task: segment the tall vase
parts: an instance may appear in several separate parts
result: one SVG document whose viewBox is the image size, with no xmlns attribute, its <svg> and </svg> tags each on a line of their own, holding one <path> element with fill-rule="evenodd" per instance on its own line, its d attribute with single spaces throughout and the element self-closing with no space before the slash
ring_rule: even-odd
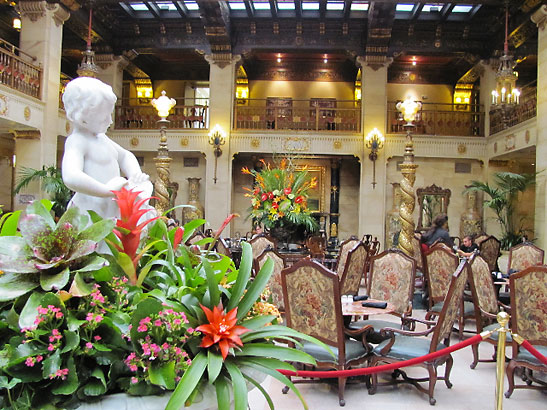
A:
<svg viewBox="0 0 547 410">
<path fill-rule="evenodd" d="M 200 219 L 204 217 L 204 208 L 199 201 L 200 179 L 202 178 L 191 177 L 187 178 L 189 184 L 189 194 L 187 204 L 193 206 L 183 208 L 183 218 L 184 224 L 194 219 Z"/>
<path fill-rule="evenodd" d="M 467 195 L 466 202 L 466 209 L 461 216 L 460 223 L 460 238 L 464 238 L 466 236 L 470 236 L 472 237 L 478 235 L 483 232 L 482 223 L 482 219 L 479 212 L 477 208 L 477 192 L 473 191 L 469 191 L 465 194 Z"/>
<path fill-rule="evenodd" d="M 387 212 L 386 217 L 386 244 L 385 249 L 389 249 L 393 247 L 398 246 L 396 240 L 401 228 L 399 216 L 399 209 L 401 201 L 400 184 L 398 183 L 392 183 L 393 189 L 393 202 L 392 209 Z"/>
</svg>

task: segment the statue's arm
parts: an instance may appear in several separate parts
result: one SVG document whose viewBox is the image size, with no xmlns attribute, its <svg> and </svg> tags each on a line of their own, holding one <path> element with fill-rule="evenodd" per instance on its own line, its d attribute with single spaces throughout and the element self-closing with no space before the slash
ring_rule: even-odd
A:
<svg viewBox="0 0 547 410">
<path fill-rule="evenodd" d="M 87 195 L 99 197 L 113 197 L 112 190 L 118 190 L 127 183 L 127 179 L 120 177 L 113 178 L 106 184 L 102 183 L 84 172 L 84 155 L 85 147 L 78 142 L 70 138 L 66 141 L 62 164 L 62 175 L 63 181 L 67 187 L 76 192 L 82 193 Z"/>
</svg>

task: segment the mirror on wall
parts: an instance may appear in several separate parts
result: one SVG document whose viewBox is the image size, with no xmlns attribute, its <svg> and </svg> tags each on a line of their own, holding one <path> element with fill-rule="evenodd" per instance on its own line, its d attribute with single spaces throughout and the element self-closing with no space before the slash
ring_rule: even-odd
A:
<svg viewBox="0 0 547 410">
<path fill-rule="evenodd" d="M 418 188 L 416 192 L 418 200 L 419 212 L 417 230 L 426 230 L 431 226 L 432 222 L 437 215 L 443 213 L 447 214 L 447 211 L 451 193 L 450 189 L 444 189 L 433 184 L 433 185 L 423 188 Z"/>
</svg>

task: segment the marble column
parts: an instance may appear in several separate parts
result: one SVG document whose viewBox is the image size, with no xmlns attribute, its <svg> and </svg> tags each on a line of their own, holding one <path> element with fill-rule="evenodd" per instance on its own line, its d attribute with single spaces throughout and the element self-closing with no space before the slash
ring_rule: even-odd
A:
<svg viewBox="0 0 547 410">
<path fill-rule="evenodd" d="M 490 108 L 492 104 L 492 98 L 491 91 L 496 89 L 496 70 L 489 60 L 482 60 L 481 63 L 484 69 L 480 77 L 480 103 L 484 108 L 485 113 L 484 132 L 485 137 L 488 137 L 490 134 L 490 121 L 489 116 Z"/>
<path fill-rule="evenodd" d="M 235 94 L 235 78 L 240 55 L 234 56 L 231 61 L 222 61 L 218 62 L 211 56 L 207 55 L 206 59 L 210 64 L 210 79 L 209 129 L 213 128 L 216 124 L 220 125 L 226 134 L 226 140 L 225 145 L 221 146 L 222 154 L 215 158 L 214 147 L 210 144 L 206 150 L 206 177 L 202 184 L 205 189 L 205 217 L 213 230 L 218 229 L 226 217 L 232 210 L 231 194 L 232 190 L 232 153 L 230 147 L 230 135 L 232 128 L 232 111 Z M 215 160 L 216 162 L 216 184 L 213 179 L 215 170 Z"/>
<path fill-rule="evenodd" d="M 362 66 L 362 112 L 363 150 L 360 156 L 361 168 L 359 208 L 359 236 L 371 234 L 379 239 L 380 243 L 385 243 L 384 232 L 386 209 L 385 199 L 386 183 L 385 149 L 379 150 L 376 162 L 376 187 L 372 186 L 373 168 L 374 164 L 369 158 L 369 150 L 364 147 L 364 136 L 376 127 L 386 137 L 387 107 L 387 70 L 393 59 L 386 59 L 382 64 L 377 61 L 368 63 L 366 57 L 358 57 L 357 61 Z"/>
<path fill-rule="evenodd" d="M 536 178 L 535 207 L 535 237 L 537 238 L 536 245 L 543 249 L 547 247 L 547 191 L 546 187 L 547 175 L 547 5 L 542 5 L 531 17 L 533 22 L 537 24 L 538 30 L 537 93 L 537 104 L 536 119 L 537 123 L 536 160 L 536 172 L 540 172 Z"/>
<path fill-rule="evenodd" d="M 29 167 L 40 170 L 42 166 L 57 165 L 57 139 L 60 129 L 66 128 L 59 124 L 59 97 L 63 23 L 68 19 L 70 14 L 60 4 L 48 3 L 44 1 L 19 1 L 16 7 L 21 16 L 22 24 L 19 48 L 37 59 L 33 64 L 38 64 L 42 67 L 41 90 L 41 100 L 44 104 L 43 119 L 39 138 L 23 139 L 16 138 L 16 144 L 15 149 L 17 161 L 16 166 L 16 174 L 23 167 Z M 36 199 L 43 196 L 37 184 L 29 186 L 25 193 L 35 195 Z M 15 203 L 15 209 L 21 209 L 25 205 Z"/>
</svg>

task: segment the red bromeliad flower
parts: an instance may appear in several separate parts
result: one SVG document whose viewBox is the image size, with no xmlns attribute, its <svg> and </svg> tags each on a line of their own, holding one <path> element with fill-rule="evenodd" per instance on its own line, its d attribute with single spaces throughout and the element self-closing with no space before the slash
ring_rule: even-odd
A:
<svg viewBox="0 0 547 410">
<path fill-rule="evenodd" d="M 200 347 L 208 348 L 214 344 L 218 343 L 224 361 L 225 360 L 231 347 L 240 346 L 244 346 L 239 336 L 244 333 L 251 330 L 241 326 L 236 326 L 237 320 L 237 307 L 225 314 L 223 310 L 222 302 L 219 306 L 215 306 L 212 311 L 206 307 L 200 304 L 201 307 L 210 323 L 201 325 L 195 329 L 205 334 L 201 342 Z"/>
<path fill-rule="evenodd" d="M 184 229 L 180 227 L 177 227 L 174 235 L 173 248 L 176 249 L 182 241 L 184 233 Z"/>
<path fill-rule="evenodd" d="M 142 192 L 130 190 L 123 188 L 118 191 L 112 191 L 116 197 L 116 201 L 120 210 L 120 218 L 116 222 L 116 227 L 113 231 L 120 240 L 122 245 L 121 247 L 117 245 L 116 246 L 120 252 L 123 252 L 129 256 L 136 267 L 138 261 L 137 251 L 140 241 L 142 229 L 148 224 L 159 218 L 159 216 L 149 219 L 139 224 L 138 221 L 150 209 L 141 209 L 142 205 L 151 198 L 137 200 L 138 195 Z"/>
</svg>

